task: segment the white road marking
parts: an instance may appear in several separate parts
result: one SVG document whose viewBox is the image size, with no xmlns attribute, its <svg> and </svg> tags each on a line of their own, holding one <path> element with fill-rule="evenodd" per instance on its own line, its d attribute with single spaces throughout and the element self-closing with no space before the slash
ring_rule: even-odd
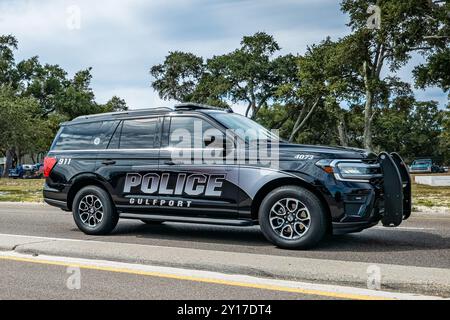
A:
<svg viewBox="0 0 450 320">
<path fill-rule="evenodd" d="M 405 230 L 437 230 L 433 228 L 411 227 L 393 227 L 393 228 L 378 226 L 376 226 L 372 228 L 374 229 L 381 230 L 389 230 L 393 231 L 398 230 L 400 231 Z"/>
<path fill-rule="evenodd" d="M 8 234 L 0 233 L 0 236 L 10 237 L 25 238 L 29 238 L 38 240 L 49 241 L 63 241 L 82 242 L 102 243 L 106 243 L 103 241 L 94 240 L 86 239 L 81 239 L 61 238 L 49 237 L 35 236 Z"/>
<path fill-rule="evenodd" d="M 112 261 L 62 257 L 41 255 L 37 257 L 21 254 L 14 252 L 0 252 L 0 261 L 5 260 L 53 265 L 65 266 L 70 265 L 93 270 L 136 274 L 144 276 L 163 277 L 181 280 L 194 281 L 234 286 L 247 287 L 265 290 L 271 290 L 331 297 L 339 298 L 358 299 L 386 299 L 419 300 L 429 299 L 433 300 L 442 298 L 437 297 L 418 295 L 414 294 L 380 291 L 358 288 L 333 285 L 316 284 L 310 283 L 282 280 L 260 278 L 251 276 L 231 274 L 224 274 L 216 272 L 146 265 L 117 262 Z"/>
</svg>

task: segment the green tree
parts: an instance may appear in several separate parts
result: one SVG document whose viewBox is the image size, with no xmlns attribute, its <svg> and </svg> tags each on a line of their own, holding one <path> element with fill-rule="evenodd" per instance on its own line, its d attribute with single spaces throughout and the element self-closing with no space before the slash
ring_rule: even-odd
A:
<svg viewBox="0 0 450 320">
<path fill-rule="evenodd" d="M 18 75 L 15 67 L 14 52 L 17 48 L 18 44 L 16 38 L 11 35 L 0 35 L 0 84 L 9 86 L 17 89 L 18 83 Z"/>
<path fill-rule="evenodd" d="M 374 120 L 374 142 L 381 149 L 389 151 L 396 151 L 402 154 L 405 159 L 412 160 L 416 157 L 424 156 L 439 159 L 444 158 L 444 153 L 442 148 L 438 148 L 442 131 L 442 123 L 443 111 L 439 109 L 437 103 L 432 101 L 424 102 L 418 102 L 412 97 L 399 97 L 394 100 L 391 106 L 381 108 Z"/>
<path fill-rule="evenodd" d="M 40 107 L 40 115 L 45 117 L 54 112 L 58 112 L 60 108 L 58 100 L 65 90 L 69 86 L 70 82 L 67 78 L 67 72 L 57 65 L 41 65 L 37 57 L 32 57 L 32 58 L 22 61 L 17 64 L 17 69 L 20 75 L 22 91 L 22 95 L 27 96 L 32 96 L 38 100 Z"/>
<path fill-rule="evenodd" d="M 444 112 L 443 129 L 440 139 L 440 149 L 443 150 L 444 154 L 444 159 L 448 165 L 450 162 L 450 104 L 449 104 L 445 113 Z"/>
<path fill-rule="evenodd" d="M 448 92 L 450 89 L 450 48 L 446 48 L 428 57 L 427 62 L 416 67 L 413 71 L 414 76 L 416 81 L 416 85 L 420 88 L 424 89 L 428 86 L 437 86 Z"/>
<path fill-rule="evenodd" d="M 127 111 L 128 109 L 128 107 L 125 100 L 119 97 L 115 96 L 113 96 L 107 103 L 101 106 L 101 112 L 108 112 Z"/>
<path fill-rule="evenodd" d="M 311 124 L 310 118 L 317 112 L 328 115 L 338 123 L 338 128 L 344 130 L 343 114 L 339 105 L 348 96 L 358 89 L 358 80 L 353 69 L 347 64 L 343 64 L 336 60 L 335 57 L 339 48 L 339 44 L 327 39 L 319 44 L 308 47 L 306 53 L 302 56 L 298 57 L 298 69 L 296 82 L 293 82 L 295 87 L 288 86 L 284 89 L 288 94 L 293 93 L 293 99 L 286 102 L 296 105 L 300 111 L 297 113 L 296 120 L 291 131 L 290 140 L 293 141 L 298 132 L 307 124 Z M 347 142 L 342 135 L 340 144 L 346 145 Z"/>
<path fill-rule="evenodd" d="M 35 98 L 18 96 L 12 88 L 6 87 L 0 87 L 0 151 L 6 158 L 5 169 L 3 173 L 4 178 L 8 176 L 8 171 L 11 167 L 13 159 L 30 150 L 30 146 L 37 146 L 37 141 L 44 135 L 49 133 L 42 124 L 41 120 L 34 115 L 39 111 L 38 103 Z M 33 152 L 37 149 L 31 147 Z"/>
<path fill-rule="evenodd" d="M 174 52 L 170 52 L 163 63 L 152 67 L 149 73 L 156 79 L 152 83 L 152 87 L 158 92 L 161 99 L 168 100 L 175 100 L 187 102 L 190 102 L 195 91 L 205 72 L 205 67 L 203 58 L 195 56 L 194 54 L 176 51 Z"/>
<path fill-rule="evenodd" d="M 275 99 L 276 92 L 280 86 L 295 77 L 296 71 L 295 59 L 292 55 L 275 57 L 280 48 L 277 42 L 268 34 L 260 32 L 252 36 L 245 36 L 241 42 L 241 47 L 227 54 L 212 57 L 205 62 L 203 58 L 194 55 L 190 53 L 178 52 L 171 52 L 162 64 L 156 65 L 151 68 L 150 73 L 154 79 L 152 86 L 163 99 L 172 99 L 180 101 L 206 103 L 221 106 L 227 105 L 227 101 L 247 104 L 246 115 L 256 118 L 260 109 L 272 99 Z"/>
<path fill-rule="evenodd" d="M 278 44 L 271 35 L 261 32 L 259 32 L 252 36 L 245 36 L 241 42 L 241 47 L 228 54 L 214 57 L 208 60 L 207 65 L 212 74 L 222 78 L 228 85 L 223 87 L 228 88 L 225 93 L 226 97 L 234 103 L 247 103 L 245 115 L 255 119 L 260 109 L 272 99 L 274 98 L 279 87 L 293 78 L 297 71 L 294 57 L 290 55 L 275 57 L 275 55 L 280 49 Z"/>
<path fill-rule="evenodd" d="M 71 79 L 67 77 L 67 72 L 57 65 L 41 64 L 37 56 L 15 63 L 14 52 L 17 48 L 17 40 L 11 35 L 6 36 L 0 36 L 0 122 L 0 152 L 7 157 L 7 169 L 11 166 L 13 158 L 19 158 L 25 154 L 33 155 L 47 150 L 55 133 L 58 129 L 60 122 L 70 120 L 79 115 L 124 110 L 128 108 L 124 100 L 114 96 L 105 104 L 97 104 L 91 85 L 91 68 L 79 71 Z M 8 170 L 4 170 L 6 176 Z"/>
<path fill-rule="evenodd" d="M 427 0 L 406 1 L 396 0 L 344 0 L 341 5 L 342 11 L 349 14 L 350 20 L 349 25 L 352 29 L 352 33 L 341 41 L 342 48 L 341 53 L 337 58 L 343 63 L 351 63 L 359 72 L 360 78 L 364 85 L 364 96 L 365 100 L 364 115 L 364 147 L 372 149 L 373 145 L 372 138 L 373 134 L 372 125 L 374 117 L 374 109 L 378 106 L 377 96 L 380 90 L 382 78 L 382 71 L 384 66 L 388 66 L 390 72 L 395 72 L 409 61 L 413 52 L 418 52 L 425 56 L 432 54 L 436 48 L 442 48 L 448 45 L 448 38 L 444 37 L 438 38 L 432 38 L 440 29 L 442 21 L 447 14 L 445 6 L 437 6 Z M 367 10 L 369 5 L 378 5 L 381 10 L 381 23 L 380 28 L 371 30 L 366 27 L 368 17 Z"/>
</svg>

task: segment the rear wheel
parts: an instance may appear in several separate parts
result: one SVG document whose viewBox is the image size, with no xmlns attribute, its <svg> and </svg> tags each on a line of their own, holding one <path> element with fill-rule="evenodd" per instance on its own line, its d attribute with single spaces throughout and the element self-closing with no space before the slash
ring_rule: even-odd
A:
<svg viewBox="0 0 450 320">
<path fill-rule="evenodd" d="M 87 186 L 80 190 L 76 195 L 72 207 L 74 221 L 79 229 L 85 233 L 91 235 L 102 235 L 110 233 L 117 225 L 119 218 L 114 206 L 107 192 L 99 187 L 93 186 Z"/>
<path fill-rule="evenodd" d="M 262 232 L 269 241 L 281 248 L 292 249 L 304 249 L 312 247 L 320 241 L 326 235 L 327 225 L 326 212 L 320 200 L 313 193 L 306 189 L 298 186 L 285 186 L 273 190 L 265 197 L 261 204 L 259 211 L 259 221 Z"/>
</svg>

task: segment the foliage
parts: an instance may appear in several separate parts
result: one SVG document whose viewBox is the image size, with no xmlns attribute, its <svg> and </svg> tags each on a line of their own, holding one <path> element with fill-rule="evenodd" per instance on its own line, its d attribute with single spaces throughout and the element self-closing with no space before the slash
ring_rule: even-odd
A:
<svg viewBox="0 0 450 320">
<path fill-rule="evenodd" d="M 386 85 L 386 79 L 383 79 L 382 71 L 384 66 L 388 66 L 390 74 L 396 72 L 409 61 L 413 52 L 417 52 L 434 62 L 437 58 L 432 55 L 448 47 L 449 40 L 447 30 L 441 26 L 448 23 L 447 7 L 436 4 L 432 1 L 426 0 L 404 1 L 400 0 L 380 0 L 376 1 L 356 0 L 342 0 L 341 8 L 343 12 L 349 14 L 350 20 L 348 25 L 352 28 L 352 33 L 342 39 L 343 53 L 339 61 L 353 65 L 354 69 L 359 71 L 359 76 L 364 85 L 364 97 L 365 102 L 364 115 L 364 147 L 373 148 L 372 140 L 373 136 L 372 124 L 376 110 L 382 102 L 383 90 Z M 380 27 L 376 29 L 367 29 L 366 22 L 368 17 L 367 9 L 370 4 L 379 6 L 381 10 L 381 20 Z M 429 64 L 416 71 L 416 76 L 421 83 L 427 82 L 429 78 L 424 76 L 425 70 L 435 73 L 434 64 Z"/>
<path fill-rule="evenodd" d="M 160 97 L 164 99 L 172 99 L 185 102 L 207 103 L 219 106 L 226 106 L 228 101 L 235 103 L 243 103 L 247 104 L 246 115 L 255 118 L 262 107 L 271 99 L 275 99 L 276 93 L 280 86 L 294 79 L 297 71 L 295 58 L 291 55 L 274 57 L 281 48 L 271 35 L 259 32 L 251 36 L 242 37 L 241 47 L 229 53 L 213 57 L 206 60 L 191 53 L 177 52 L 170 52 L 163 63 L 152 67 L 150 73 L 153 77 L 152 87 L 159 92 Z"/>
<path fill-rule="evenodd" d="M 25 154 L 32 155 L 41 154 L 47 151 L 58 128 L 60 122 L 70 120 L 80 115 L 114 111 L 126 110 L 127 106 L 124 100 L 113 96 L 105 105 L 96 103 L 94 94 L 90 85 L 92 77 L 90 68 L 76 72 L 73 78 L 69 78 L 66 71 L 57 65 L 41 64 L 37 56 L 16 63 L 14 53 L 18 48 L 17 40 L 11 35 L 0 36 L 0 153 L 7 158 L 4 176 L 8 174 L 8 168 Z"/>
</svg>

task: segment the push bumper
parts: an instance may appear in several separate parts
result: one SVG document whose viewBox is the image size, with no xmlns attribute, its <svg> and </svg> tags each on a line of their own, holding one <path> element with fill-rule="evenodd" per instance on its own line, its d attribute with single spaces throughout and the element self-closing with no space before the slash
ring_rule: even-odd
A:
<svg viewBox="0 0 450 320">
<path fill-rule="evenodd" d="M 366 183 L 359 183 L 341 182 L 339 189 L 340 193 L 335 193 L 335 200 L 339 194 L 340 202 L 339 208 L 344 211 L 335 210 L 336 215 L 332 225 L 334 234 L 341 234 L 354 232 L 358 232 L 376 225 L 381 221 L 384 227 L 394 227 L 399 225 L 411 216 L 411 181 L 408 169 L 399 155 L 395 153 L 390 154 L 383 152 L 379 154 L 377 162 L 381 172 L 380 177 L 375 178 Z"/>
<path fill-rule="evenodd" d="M 384 210 L 381 221 L 384 226 L 389 227 L 399 226 L 403 220 L 409 219 L 412 210 L 411 191 L 411 179 L 407 167 L 401 157 L 396 153 L 389 154 L 383 151 L 379 156 L 379 160 L 383 173 L 384 205 Z"/>
</svg>

